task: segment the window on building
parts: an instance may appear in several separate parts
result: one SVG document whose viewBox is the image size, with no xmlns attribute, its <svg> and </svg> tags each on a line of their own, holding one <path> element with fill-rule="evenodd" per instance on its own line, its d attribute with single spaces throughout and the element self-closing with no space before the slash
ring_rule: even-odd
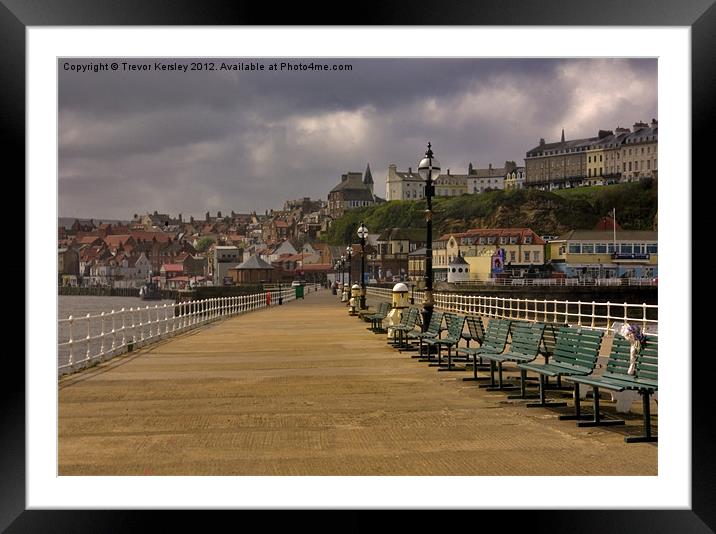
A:
<svg viewBox="0 0 716 534">
<path fill-rule="evenodd" d="M 607 246 L 608 253 L 613 254 L 618 250 L 618 245 L 616 245 L 613 243 L 608 243 Z"/>
<path fill-rule="evenodd" d="M 515 236 L 511 236 L 509 239 L 510 244 L 516 244 L 517 242 L 517 237 Z"/>
<path fill-rule="evenodd" d="M 533 261 L 536 262 L 540 262 L 540 251 L 533 251 Z"/>
<path fill-rule="evenodd" d="M 530 260 L 530 251 L 524 251 L 524 262 L 529 262 Z"/>
<path fill-rule="evenodd" d="M 500 244 L 507 244 L 508 240 L 508 238 L 504 236 L 502 237 L 500 237 Z"/>
<path fill-rule="evenodd" d="M 601 162 L 603 161 L 603 157 L 600 153 L 599 160 Z"/>
<path fill-rule="evenodd" d="M 588 163 L 591 163 L 591 157 L 592 156 L 588 157 Z"/>
<path fill-rule="evenodd" d="M 586 243 L 582 244 L 582 253 L 587 254 L 593 254 L 594 252 L 594 244 L 589 243 Z"/>
<path fill-rule="evenodd" d="M 568 249 L 569 253 L 573 254 L 577 254 L 581 253 L 581 243 L 571 243 L 568 245 Z"/>
<path fill-rule="evenodd" d="M 532 236 L 528 235 L 526 237 L 525 235 L 524 242 L 525 244 L 529 244 L 532 243 Z"/>
<path fill-rule="evenodd" d="M 658 252 L 658 247 L 657 243 L 650 243 L 646 245 L 646 249 L 647 253 L 652 254 L 657 254 Z"/>
<path fill-rule="evenodd" d="M 651 168 L 651 160 L 646 160 L 646 164 L 647 170 L 650 170 Z"/>
<path fill-rule="evenodd" d="M 631 171 L 632 171 L 632 162 L 629 162 L 628 165 L 628 170 Z"/>
<path fill-rule="evenodd" d="M 514 262 L 515 260 L 516 262 L 516 252 L 514 251 L 510 251 L 510 261 Z"/>
<path fill-rule="evenodd" d="M 487 243 L 490 244 L 494 244 L 495 242 L 495 237 L 491 237 L 493 236 L 487 238 Z"/>
<path fill-rule="evenodd" d="M 594 248 L 595 253 L 607 253 L 607 247 L 606 243 L 597 243 L 595 246 L 595 250 Z"/>
<path fill-rule="evenodd" d="M 629 243 L 622 243 L 620 246 L 620 252 L 623 254 L 632 254 L 633 252 L 633 244 Z"/>
</svg>

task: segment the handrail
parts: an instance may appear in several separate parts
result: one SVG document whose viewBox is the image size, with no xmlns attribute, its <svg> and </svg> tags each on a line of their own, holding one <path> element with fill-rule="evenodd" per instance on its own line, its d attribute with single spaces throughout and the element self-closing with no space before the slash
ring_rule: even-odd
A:
<svg viewBox="0 0 716 534">
<path fill-rule="evenodd" d="M 296 299 L 295 288 L 285 287 L 280 292 L 276 289 L 242 296 L 222 297 L 160 305 L 124 308 L 94 315 L 74 316 L 58 320 L 58 371 L 60 375 L 75 372 L 123 353 L 178 334 L 220 319 L 267 307 L 277 305 L 281 296 L 283 304 Z M 318 284 L 307 284 L 306 292 L 318 291 L 322 286 Z"/>
<path fill-rule="evenodd" d="M 442 310 L 465 314 L 477 314 L 485 317 L 582 326 L 600 330 L 611 330 L 615 323 L 627 322 L 639 325 L 643 331 L 658 336 L 658 305 L 608 302 L 535 299 L 527 299 L 479 295 L 436 293 L 434 297 L 435 307 Z M 391 300 L 391 289 L 368 287 L 366 293 L 380 299 Z M 424 295 L 423 291 L 414 291 L 414 305 L 422 304 Z"/>
</svg>

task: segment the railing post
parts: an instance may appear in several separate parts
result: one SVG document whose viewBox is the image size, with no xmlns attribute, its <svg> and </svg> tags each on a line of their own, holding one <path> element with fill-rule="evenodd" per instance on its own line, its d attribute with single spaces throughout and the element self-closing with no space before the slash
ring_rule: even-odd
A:
<svg viewBox="0 0 716 534">
<path fill-rule="evenodd" d="M 68 364 L 71 368 L 74 363 L 74 349 L 73 328 L 73 324 L 74 320 L 71 314 L 68 319 L 69 331 L 69 357 Z"/>
<path fill-rule="evenodd" d="M 592 317 L 591 324 L 591 328 L 594 328 L 595 326 L 595 320 L 596 306 L 595 301 L 592 301 L 592 313 L 591 311 Z"/>
<path fill-rule="evenodd" d="M 112 331 L 111 329 L 112 338 L 111 351 L 114 352 L 116 345 L 116 338 L 115 317 L 115 312 L 114 308 L 111 312 L 112 322 Z"/>
<path fill-rule="evenodd" d="M 101 312 L 99 317 L 100 321 L 100 349 L 98 354 L 100 361 L 103 359 L 105 342 L 105 319 L 104 321 L 105 312 Z"/>
<path fill-rule="evenodd" d="M 90 315 L 88 312 L 86 316 L 87 326 L 87 334 L 86 341 L 87 345 L 85 358 L 87 362 L 90 358 L 91 330 L 91 324 Z"/>
<path fill-rule="evenodd" d="M 122 308 L 120 313 L 122 318 L 122 325 L 121 329 L 122 333 L 122 338 L 121 345 L 119 345 L 123 347 L 126 346 L 126 313 L 125 308 Z"/>
</svg>

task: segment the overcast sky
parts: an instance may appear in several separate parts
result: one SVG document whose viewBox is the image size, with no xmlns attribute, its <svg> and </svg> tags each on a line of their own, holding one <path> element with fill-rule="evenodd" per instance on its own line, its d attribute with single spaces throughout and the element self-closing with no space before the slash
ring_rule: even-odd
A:
<svg viewBox="0 0 716 534">
<path fill-rule="evenodd" d="M 657 118 L 657 63 L 656 59 L 616 60 L 528 59 L 367 59 L 315 60 L 322 64 L 351 63 L 352 72 L 284 71 L 158 71 L 151 60 L 130 60 L 135 64 L 151 65 L 151 71 L 124 71 L 120 60 L 59 60 L 59 216 L 128 219 L 134 214 L 156 210 L 174 215 L 202 217 L 206 211 L 243 212 L 280 208 L 285 200 L 304 197 L 324 199 L 343 173 L 364 170 L 370 162 L 377 195 L 384 197 L 388 164 L 395 163 L 399 170 L 416 167 L 429 139 L 443 169 L 465 174 L 469 161 L 476 167 L 501 166 L 507 159 L 523 165 L 525 153 L 543 137 L 547 142 L 558 141 L 563 127 L 567 139 L 596 136 L 597 131 Z M 75 66 L 120 61 L 118 71 L 80 72 L 64 69 L 65 63 Z M 192 60 L 161 59 L 162 63 L 188 65 Z M 260 60 L 266 69 L 279 59 Z M 226 59 L 230 64 L 250 60 Z M 283 61 L 309 63 L 311 59 Z"/>
</svg>

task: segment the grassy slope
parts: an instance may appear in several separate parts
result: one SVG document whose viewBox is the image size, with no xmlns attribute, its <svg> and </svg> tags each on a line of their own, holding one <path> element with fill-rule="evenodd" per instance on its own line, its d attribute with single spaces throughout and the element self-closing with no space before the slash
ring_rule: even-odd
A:
<svg viewBox="0 0 716 534">
<path fill-rule="evenodd" d="M 597 187 L 588 187 L 548 192 L 533 190 L 497 191 L 476 195 L 463 195 L 459 197 L 443 197 L 434 199 L 434 237 L 449 232 L 457 232 L 476 227 L 529 227 L 539 234 L 558 235 L 570 229 L 589 229 L 594 227 L 600 217 L 610 214 L 612 209 L 616 207 L 618 223 L 625 229 L 644 230 L 653 229 L 657 210 L 657 187 L 655 183 L 631 183 Z M 373 234 L 389 227 L 405 227 L 424 228 L 425 201 L 391 201 L 378 206 L 350 210 L 333 224 L 326 239 L 329 243 L 340 244 L 355 240 L 354 233 L 362 220 Z"/>
</svg>

